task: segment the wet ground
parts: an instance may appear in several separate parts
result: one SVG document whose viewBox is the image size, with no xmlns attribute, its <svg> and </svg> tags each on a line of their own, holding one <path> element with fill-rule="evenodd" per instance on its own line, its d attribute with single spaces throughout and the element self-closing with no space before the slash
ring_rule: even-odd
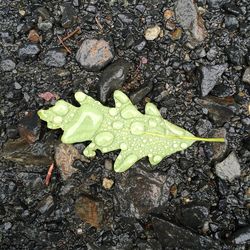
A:
<svg viewBox="0 0 250 250">
<path fill-rule="evenodd" d="M 14 1 L 0 0 L 0 143 L 1 149 L 0 172 L 0 249 L 248 249 L 250 242 L 249 211 L 250 203 L 249 174 L 250 152 L 250 105 L 250 5 L 248 0 L 197 0 L 195 4 L 190 0 L 167 1 L 159 0 L 141 1 L 137 0 L 119 1 L 76 0 L 68 1 Z M 141 160 L 125 173 L 114 173 L 113 164 L 119 152 L 99 153 L 92 159 L 86 159 L 80 154 L 88 143 L 78 143 L 73 147 L 60 144 L 61 131 L 47 129 L 45 124 L 36 117 L 36 110 L 49 107 L 60 97 L 75 105 L 74 93 L 80 90 L 109 106 L 113 105 L 112 93 L 116 89 L 121 89 L 128 95 L 140 111 L 144 112 L 145 104 L 150 101 L 156 104 L 164 118 L 198 136 L 207 137 L 224 137 L 228 141 L 223 144 L 197 142 L 187 149 L 166 158 L 155 167 L 150 166 L 147 159 Z M 45 181 L 49 167 L 53 162 L 55 166 L 50 178 Z"/>
</svg>

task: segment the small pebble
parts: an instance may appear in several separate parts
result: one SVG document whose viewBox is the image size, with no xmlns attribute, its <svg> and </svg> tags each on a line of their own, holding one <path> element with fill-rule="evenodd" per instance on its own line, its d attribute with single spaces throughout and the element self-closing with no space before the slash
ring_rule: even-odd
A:
<svg viewBox="0 0 250 250">
<path fill-rule="evenodd" d="M 105 178 L 103 180 L 102 186 L 106 189 L 108 190 L 111 189 L 114 183 L 115 182 L 111 179 Z"/>
<path fill-rule="evenodd" d="M 150 41 L 155 40 L 159 36 L 161 32 L 161 28 L 157 25 L 153 27 L 151 27 L 147 29 L 146 30 L 144 34 L 145 39 Z"/>
</svg>

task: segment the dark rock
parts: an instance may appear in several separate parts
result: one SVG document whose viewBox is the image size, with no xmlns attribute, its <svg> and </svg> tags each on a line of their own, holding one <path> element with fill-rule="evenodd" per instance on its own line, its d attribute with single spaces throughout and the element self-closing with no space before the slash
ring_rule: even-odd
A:
<svg viewBox="0 0 250 250">
<path fill-rule="evenodd" d="M 98 84 L 99 94 L 99 98 L 101 102 L 105 103 L 110 96 L 114 91 L 115 90 L 120 89 L 121 87 L 124 83 L 127 77 L 129 70 L 130 64 L 126 60 L 120 59 L 110 65 L 103 71 L 99 81 Z"/>
<path fill-rule="evenodd" d="M 14 82 L 14 87 L 17 91 L 18 90 L 22 89 L 22 87 L 18 82 Z"/>
<path fill-rule="evenodd" d="M 94 14 L 98 11 L 97 10 L 96 6 L 92 5 L 88 5 L 88 8 L 87 6 L 86 11 Z"/>
<path fill-rule="evenodd" d="M 232 46 L 227 49 L 226 48 L 226 52 L 228 59 L 232 64 L 237 65 L 243 65 L 245 62 L 244 55 L 245 57 L 245 52 L 241 49 L 235 46 Z"/>
<path fill-rule="evenodd" d="M 147 43 L 145 39 L 140 39 L 136 41 L 133 48 L 136 52 L 141 52 L 145 47 Z"/>
<path fill-rule="evenodd" d="M 246 69 L 243 75 L 242 81 L 246 83 L 250 84 L 250 67 L 246 68 Z"/>
<path fill-rule="evenodd" d="M 227 12 L 236 16 L 240 15 L 241 13 L 241 9 L 237 6 L 232 3 L 227 3 L 223 5 L 223 9 Z"/>
<path fill-rule="evenodd" d="M 226 64 L 219 64 L 221 65 L 207 66 L 202 66 L 199 70 L 199 80 L 201 87 L 201 94 L 203 97 L 209 94 L 209 93 L 214 87 L 218 82 L 221 76 L 227 68 L 229 66 Z"/>
<path fill-rule="evenodd" d="M 249 66 L 250 66 L 250 50 L 249 50 L 246 56 L 246 59 Z"/>
<path fill-rule="evenodd" d="M 36 57 L 39 53 L 40 52 L 40 48 L 39 45 L 35 44 L 27 44 L 23 46 L 19 49 L 18 53 L 21 60 L 32 59 Z"/>
<path fill-rule="evenodd" d="M 16 65 L 15 62 L 10 59 L 4 59 L 6 60 L 2 60 L 0 63 L 0 69 L 4 72 L 9 71 L 13 71 L 11 70 L 15 69 Z"/>
<path fill-rule="evenodd" d="M 190 57 L 192 60 L 196 60 L 202 58 L 206 56 L 206 52 L 204 48 L 200 48 L 193 50 L 190 55 Z"/>
<path fill-rule="evenodd" d="M 150 82 L 149 83 L 141 85 L 137 90 L 130 94 L 130 99 L 133 104 L 136 104 L 140 102 L 153 88 L 153 84 L 154 83 Z"/>
<path fill-rule="evenodd" d="M 80 0 L 73 0 L 73 4 L 75 7 L 79 7 L 80 5 Z"/>
<path fill-rule="evenodd" d="M 122 23 L 126 24 L 130 24 L 133 23 L 134 17 L 129 15 L 130 14 L 118 14 L 118 18 L 122 21 Z"/>
<path fill-rule="evenodd" d="M 225 138 L 225 142 L 223 143 L 211 143 L 212 150 L 213 154 L 211 157 L 212 160 L 222 160 L 222 159 L 225 155 L 227 151 L 228 146 L 228 142 L 226 138 L 227 133 L 225 128 L 218 128 L 213 130 L 209 133 L 209 137 L 220 138 Z"/>
<path fill-rule="evenodd" d="M 197 235 L 188 230 L 187 230 L 169 222 L 159 218 L 155 217 L 152 219 L 153 228 L 161 244 L 164 249 L 174 249 L 178 248 L 183 249 L 190 249 L 194 250 L 207 249 L 220 249 L 218 242 L 211 238 Z"/>
<path fill-rule="evenodd" d="M 206 56 L 209 61 L 213 61 L 218 56 L 219 52 L 217 47 L 214 47 L 210 48 L 208 52 L 207 51 Z"/>
<path fill-rule="evenodd" d="M 18 130 L 21 138 L 23 138 L 26 142 L 31 143 L 33 143 L 39 139 L 41 127 L 41 121 L 38 116 L 36 112 L 27 112 L 27 113 L 23 119 L 21 119 L 18 125 Z"/>
<path fill-rule="evenodd" d="M 76 55 L 76 59 L 86 70 L 93 71 L 99 70 L 103 68 L 114 59 L 114 50 L 113 45 L 110 41 L 106 41 L 103 39 L 98 40 L 96 39 L 86 39 L 88 40 L 84 40 Z"/>
<path fill-rule="evenodd" d="M 249 151 L 250 151 L 250 136 L 246 137 L 242 140 L 243 146 L 245 148 Z"/>
<path fill-rule="evenodd" d="M 40 201 L 36 208 L 41 214 L 45 214 L 46 213 L 47 215 L 51 213 L 53 209 L 53 208 L 55 205 L 54 201 L 53 196 L 49 195 L 48 196 L 44 198 L 44 199 Z"/>
<path fill-rule="evenodd" d="M 90 225 L 94 227 L 99 228 L 102 226 L 103 222 L 104 213 L 103 208 L 104 210 L 104 205 L 102 201 L 99 200 L 94 198 L 87 195 L 86 195 L 79 197 L 75 204 L 75 211 L 78 216 L 85 222 L 90 224 Z"/>
<path fill-rule="evenodd" d="M 248 36 L 249 38 L 250 32 L 250 28 L 249 23 L 245 22 L 242 22 L 240 25 L 240 32 L 242 36 L 247 38 Z"/>
<path fill-rule="evenodd" d="M 13 44 L 14 42 L 14 36 L 12 35 L 8 32 L 0 32 L 0 36 L 3 43 L 6 44 Z"/>
<path fill-rule="evenodd" d="M 192 203 L 181 207 L 177 212 L 177 218 L 179 222 L 183 225 L 187 227 L 199 231 L 197 230 L 202 229 L 205 223 L 208 219 L 209 214 L 209 210 L 208 207 L 203 204 L 198 204 Z"/>
<path fill-rule="evenodd" d="M 225 27 L 229 30 L 231 31 L 237 29 L 239 26 L 239 22 L 237 18 L 235 16 L 231 15 L 227 15 L 226 17 L 225 15 Z"/>
<path fill-rule="evenodd" d="M 133 45 L 135 41 L 134 42 L 134 38 L 133 34 L 128 34 L 126 38 L 125 44 L 126 48 L 129 48 L 133 46 L 131 45 Z"/>
<path fill-rule="evenodd" d="M 231 1 L 229 0 L 207 0 L 207 3 L 210 8 L 219 8 L 223 6 L 225 4 Z"/>
<path fill-rule="evenodd" d="M 75 21 L 77 16 L 76 15 L 74 8 L 73 8 L 71 3 L 65 3 L 63 7 L 63 9 L 61 21 L 62 27 L 67 28 L 68 28 L 72 27 Z"/>
<path fill-rule="evenodd" d="M 161 244 L 156 240 L 154 239 L 148 239 L 146 242 L 141 240 L 140 242 L 137 242 L 138 250 L 162 250 Z"/>
<path fill-rule="evenodd" d="M 247 226 L 239 229 L 231 235 L 230 239 L 231 239 L 233 243 L 237 245 L 246 243 L 246 242 L 250 241 L 250 226 Z"/>
<path fill-rule="evenodd" d="M 197 10 L 197 6 L 195 5 L 193 0 L 178 0 L 176 6 L 175 10 L 176 18 L 177 21 L 182 27 L 186 32 L 189 38 L 189 41 L 194 45 L 196 45 L 203 41 L 206 37 L 207 36 L 207 32 L 203 23 L 203 21 L 202 17 L 198 14 Z"/>
<path fill-rule="evenodd" d="M 208 100 L 197 100 L 197 103 L 208 110 L 209 114 L 209 118 L 214 122 L 219 125 L 223 125 L 225 122 L 229 122 L 232 117 L 233 117 L 234 113 L 231 109 L 225 106 L 221 105 L 218 104 Z"/>
<path fill-rule="evenodd" d="M 52 67 L 63 67 L 66 63 L 66 56 L 67 54 L 65 50 L 63 49 L 55 48 L 57 49 L 52 49 L 48 51 L 45 55 L 44 61 L 43 59 L 45 65 Z"/>
<path fill-rule="evenodd" d="M 43 7 L 38 7 L 40 8 L 36 8 L 38 9 L 36 10 L 39 16 L 41 16 L 43 20 L 49 20 L 51 15 L 50 14 L 50 13 L 47 8 Z"/>
<path fill-rule="evenodd" d="M 169 183 L 165 174 L 161 174 L 157 172 L 151 172 L 149 173 L 136 167 L 135 169 L 131 170 L 120 176 L 120 179 L 116 181 L 116 190 L 115 194 L 116 196 L 117 208 L 122 216 L 128 217 L 132 217 L 141 218 L 148 213 L 161 210 L 168 199 L 170 186 L 174 183 Z"/>
<path fill-rule="evenodd" d="M 208 134 L 212 128 L 212 126 L 211 122 L 207 120 L 202 119 L 198 121 L 195 127 L 196 130 L 199 136 L 204 136 L 204 137 L 208 135 Z"/>
<path fill-rule="evenodd" d="M 221 179 L 230 181 L 230 182 L 234 180 L 236 178 L 240 176 L 241 172 L 241 168 L 236 155 L 234 152 L 231 152 L 228 157 L 221 162 L 216 164 L 216 173 Z"/>
<path fill-rule="evenodd" d="M 18 130 L 15 126 L 8 126 L 6 129 L 6 133 L 9 139 L 14 139 L 18 138 L 19 135 Z"/>
<path fill-rule="evenodd" d="M 19 139 L 13 141 L 9 140 L 4 144 L 3 149 L 1 156 L 7 160 L 13 161 L 24 165 L 39 165 L 46 166 L 50 165 L 53 161 L 52 154 L 53 150 L 53 146 L 49 142 L 46 144 L 39 142 L 32 144 L 27 143 L 24 139 L 19 138 Z"/>
<path fill-rule="evenodd" d="M 39 20 L 38 23 L 37 28 L 38 26 L 38 29 L 44 32 L 46 32 L 50 30 L 51 28 L 52 30 L 53 25 L 51 21 L 47 20 L 43 21 Z"/>
</svg>

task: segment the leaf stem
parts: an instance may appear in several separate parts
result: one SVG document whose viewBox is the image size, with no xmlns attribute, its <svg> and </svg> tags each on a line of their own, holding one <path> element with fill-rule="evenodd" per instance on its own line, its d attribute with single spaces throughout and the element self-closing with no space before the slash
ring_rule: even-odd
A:
<svg viewBox="0 0 250 250">
<path fill-rule="evenodd" d="M 182 136 L 166 135 L 159 134 L 155 133 L 145 132 L 142 134 L 158 137 L 169 139 L 174 139 L 187 140 L 198 141 L 215 142 L 225 142 L 225 139 L 223 138 L 204 138 L 192 136 Z"/>
</svg>

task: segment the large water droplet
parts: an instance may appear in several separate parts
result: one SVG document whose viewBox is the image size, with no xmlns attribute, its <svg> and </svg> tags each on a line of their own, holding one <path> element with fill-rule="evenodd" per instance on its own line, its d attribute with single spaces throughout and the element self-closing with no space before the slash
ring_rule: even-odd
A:
<svg viewBox="0 0 250 250">
<path fill-rule="evenodd" d="M 115 129 L 121 129 L 123 127 L 123 123 L 120 121 L 115 121 L 114 123 L 113 121 L 112 127 Z"/>
<path fill-rule="evenodd" d="M 126 145 L 128 144 L 122 143 L 120 145 L 121 150 L 127 150 L 128 146 Z"/>
<path fill-rule="evenodd" d="M 185 143 L 181 143 L 181 145 L 180 145 L 182 149 L 185 149 L 189 146 Z"/>
<path fill-rule="evenodd" d="M 53 122 L 57 124 L 61 124 L 62 122 L 62 117 L 58 116 L 55 116 L 53 120 Z"/>
<path fill-rule="evenodd" d="M 103 147 L 108 146 L 113 142 L 114 136 L 111 132 L 102 132 L 98 134 L 97 135 L 95 138 L 95 142 L 98 146 L 102 146 Z"/>
<path fill-rule="evenodd" d="M 140 112 L 135 108 L 131 105 L 129 105 L 125 107 L 121 112 L 121 116 L 125 119 L 129 119 L 141 116 Z"/>
<path fill-rule="evenodd" d="M 86 157 L 94 157 L 96 155 L 95 151 L 91 150 L 87 147 L 84 151 L 85 152 L 83 152 Z"/>
<path fill-rule="evenodd" d="M 162 159 L 162 157 L 158 155 L 154 156 L 153 160 L 155 163 L 159 163 Z"/>
<path fill-rule="evenodd" d="M 144 130 L 145 130 L 144 128 L 144 124 L 141 122 L 133 122 L 130 127 L 130 129 L 131 133 L 135 135 L 139 135 L 143 134 Z"/>
<path fill-rule="evenodd" d="M 118 114 L 118 110 L 115 108 L 110 108 L 109 110 L 109 114 L 112 116 L 116 116 Z"/>
<path fill-rule="evenodd" d="M 75 95 L 75 99 L 80 102 L 84 101 L 86 99 L 87 95 L 85 93 L 81 92 L 76 92 Z"/>
<path fill-rule="evenodd" d="M 64 116 L 68 113 L 69 109 L 67 103 L 65 101 L 61 100 L 59 100 L 53 108 L 52 107 L 53 112 L 60 116 Z"/>
<path fill-rule="evenodd" d="M 157 122 L 155 120 L 151 120 L 150 118 L 149 122 L 149 126 L 152 127 L 156 127 L 157 126 Z"/>
</svg>

